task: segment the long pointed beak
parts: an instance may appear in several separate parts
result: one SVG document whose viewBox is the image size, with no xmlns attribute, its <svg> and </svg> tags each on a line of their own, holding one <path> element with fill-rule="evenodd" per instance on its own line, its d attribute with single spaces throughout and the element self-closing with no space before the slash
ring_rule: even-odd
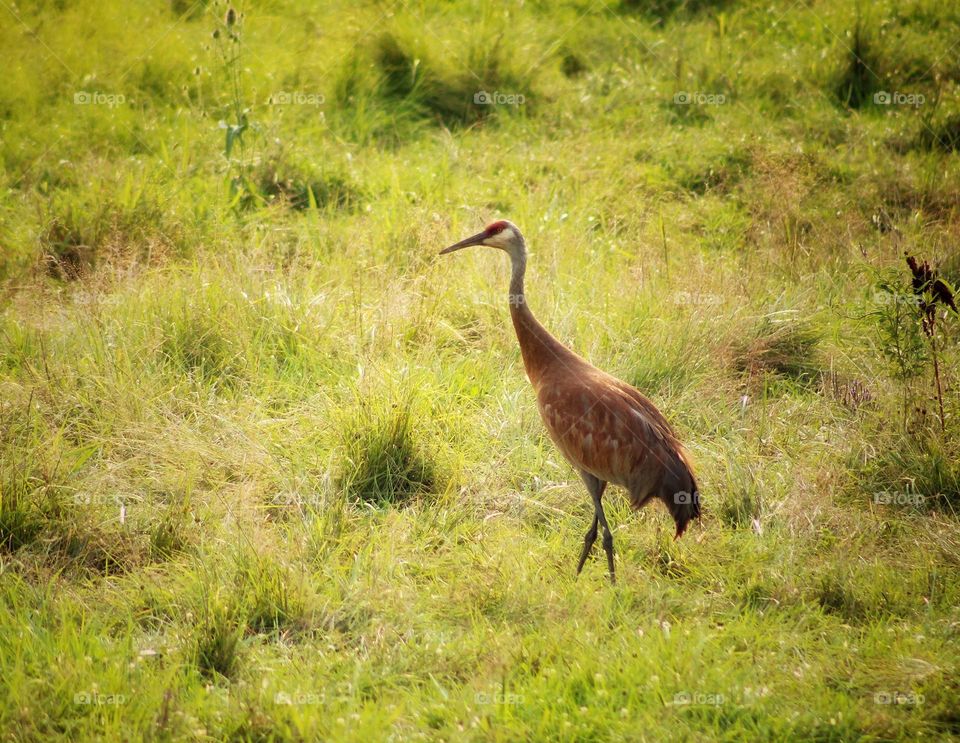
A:
<svg viewBox="0 0 960 743">
<path fill-rule="evenodd" d="M 440 255 L 446 254 L 465 248 L 478 245 L 481 245 L 486 236 L 486 232 L 484 231 L 456 243 L 440 251 Z"/>
</svg>

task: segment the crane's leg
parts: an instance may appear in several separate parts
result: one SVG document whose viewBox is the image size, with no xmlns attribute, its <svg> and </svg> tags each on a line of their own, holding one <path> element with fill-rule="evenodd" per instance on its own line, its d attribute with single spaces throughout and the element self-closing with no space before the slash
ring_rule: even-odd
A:
<svg viewBox="0 0 960 743">
<path fill-rule="evenodd" d="M 594 518 L 591 526 L 584 538 L 584 546 L 578 564 L 577 573 L 579 574 L 587 556 L 597 536 L 598 525 L 603 527 L 603 546 L 607 556 L 608 566 L 611 582 L 615 582 L 615 578 L 613 554 L 613 538 L 606 519 L 601 502 L 607 483 L 587 472 L 581 471 L 581 476 L 593 500 L 595 511 Z"/>
<path fill-rule="evenodd" d="M 577 567 L 577 575 L 579 575 L 582 569 L 588 555 L 596 539 L 598 530 L 598 518 L 595 512 L 593 519 L 592 524 L 586 533 L 582 550 Z"/>
</svg>

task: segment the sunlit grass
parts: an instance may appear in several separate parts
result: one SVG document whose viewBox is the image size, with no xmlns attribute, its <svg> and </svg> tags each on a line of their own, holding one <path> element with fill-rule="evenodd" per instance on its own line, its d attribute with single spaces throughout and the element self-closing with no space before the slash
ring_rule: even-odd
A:
<svg viewBox="0 0 960 743">
<path fill-rule="evenodd" d="M 0 626 L 0 730 L 13 740 L 105 739 L 838 740 L 942 739 L 957 735 L 958 474 L 957 317 L 943 316 L 937 340 L 945 386 L 946 431 L 939 430 L 927 341 L 917 332 L 902 253 L 909 248 L 958 284 L 957 13 L 949 2 L 874 5 L 859 18 L 864 68 L 849 56 L 858 20 L 853 6 L 682 2 L 492 6 L 485 3 L 303 6 L 284 2 L 244 7 L 240 87 L 229 91 L 210 34 L 225 25 L 225 4 L 24 4 L 0 26 L 0 43 L 12 62 L 0 82 Z M 601 559 L 573 572 L 591 510 L 582 485 L 543 432 L 507 313 L 508 261 L 485 249 L 438 259 L 436 251 L 497 215 L 515 220 L 529 240 L 528 300 L 536 316 L 563 341 L 651 396 L 676 426 L 697 464 L 705 517 L 678 542 L 657 505 L 635 514 L 615 488 L 604 499 L 615 534 L 619 585 L 610 587 Z M 222 121 L 236 102 L 250 109 L 243 162 L 227 160 Z M 875 93 L 924 95 L 920 106 L 884 104 Z M 231 198 L 230 178 L 247 175 L 247 199 Z M 111 95 L 113 103 L 75 102 L 77 93 Z M 477 92 L 507 96 L 478 104 Z"/>
</svg>

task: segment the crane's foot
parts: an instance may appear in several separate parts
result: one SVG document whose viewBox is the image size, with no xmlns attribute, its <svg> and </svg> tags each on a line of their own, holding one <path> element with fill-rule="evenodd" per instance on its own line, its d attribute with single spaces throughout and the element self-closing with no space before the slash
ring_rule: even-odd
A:
<svg viewBox="0 0 960 743">
<path fill-rule="evenodd" d="M 585 471 L 581 471 L 581 476 L 592 498 L 595 510 L 594 519 L 590 529 L 585 536 L 584 547 L 578 566 L 578 575 L 583 565 L 589 550 L 596 538 L 598 525 L 603 527 L 603 546 L 607 556 L 609 573 L 611 582 L 615 582 L 613 554 L 613 538 L 608 525 L 602 505 L 602 496 L 607 484 L 593 475 Z"/>
<path fill-rule="evenodd" d="M 595 515 L 591 526 L 586 533 L 584 537 L 584 543 L 577 567 L 577 576 L 580 574 L 591 549 L 597 537 L 598 527 L 598 517 Z"/>
<path fill-rule="evenodd" d="M 607 557 L 609 576 L 611 584 L 615 584 L 615 572 L 613 546 L 613 538 L 611 533 L 608 528 L 604 530 L 603 542 L 603 546 Z"/>
</svg>

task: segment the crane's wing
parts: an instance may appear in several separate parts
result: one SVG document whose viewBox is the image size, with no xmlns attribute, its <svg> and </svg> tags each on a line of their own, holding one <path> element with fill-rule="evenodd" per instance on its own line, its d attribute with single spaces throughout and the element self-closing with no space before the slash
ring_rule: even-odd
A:
<svg viewBox="0 0 960 743">
<path fill-rule="evenodd" d="M 656 488 L 666 475 L 678 475 L 689 468 L 683 449 L 665 418 L 655 406 L 637 390 L 611 376 L 599 372 L 541 386 L 538 396 L 540 412 L 550 436 L 564 455 L 573 465 L 607 481 L 635 490 L 651 490 Z"/>
</svg>

